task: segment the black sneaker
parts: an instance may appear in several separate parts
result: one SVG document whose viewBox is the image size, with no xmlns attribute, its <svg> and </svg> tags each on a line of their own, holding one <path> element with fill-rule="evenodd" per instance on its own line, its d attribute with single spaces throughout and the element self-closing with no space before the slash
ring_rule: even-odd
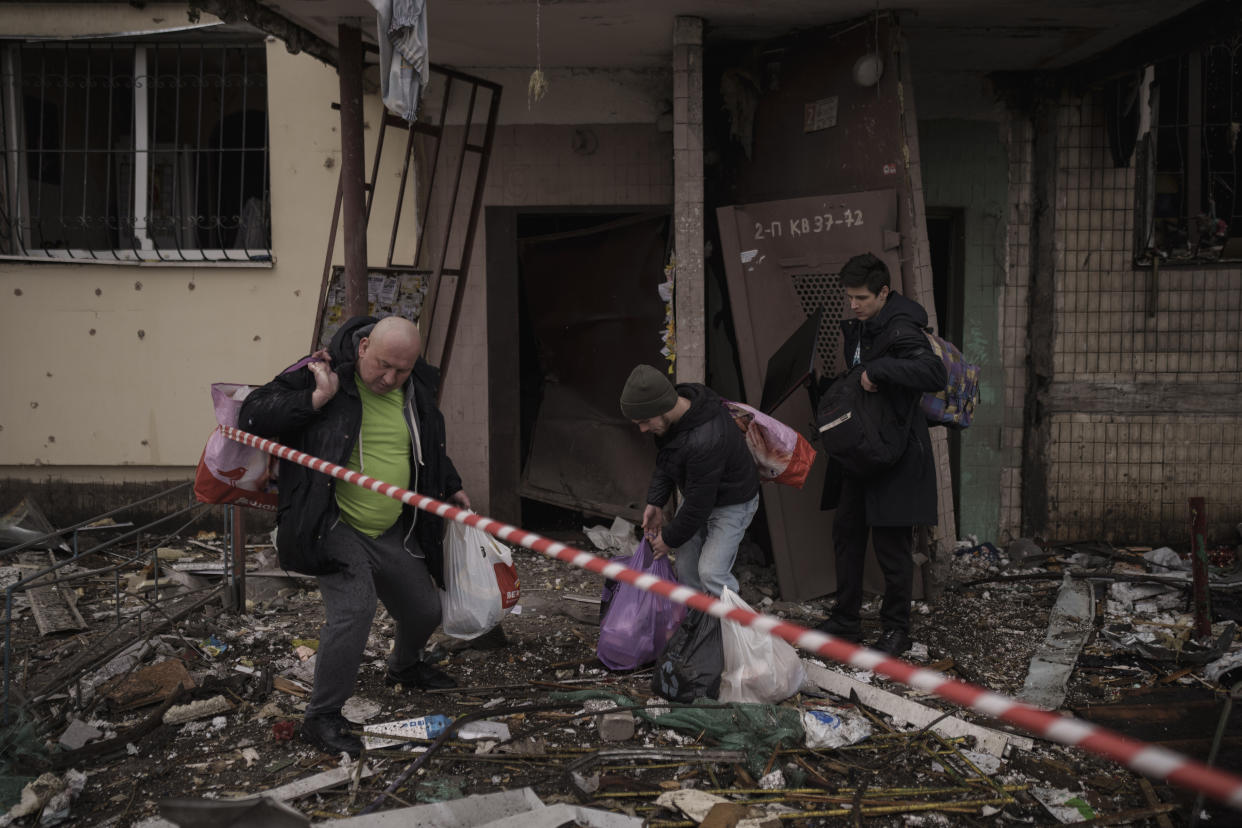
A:
<svg viewBox="0 0 1242 828">
<path fill-rule="evenodd" d="M 411 667 L 399 672 L 394 671 L 390 668 L 387 672 L 384 683 L 389 686 L 400 685 L 407 688 L 413 688 L 421 690 L 446 689 L 457 687 L 457 681 L 441 670 L 425 662 L 419 662 Z"/>
<path fill-rule="evenodd" d="M 349 731 L 360 726 L 350 721 L 338 712 L 308 715 L 303 721 L 299 734 L 303 740 L 325 753 L 336 754 L 343 752 L 356 759 L 364 748 L 361 739 Z"/>
<path fill-rule="evenodd" d="M 852 625 L 835 616 L 830 616 L 815 627 L 817 631 L 857 644 L 861 641 L 861 624 Z"/>
<path fill-rule="evenodd" d="M 913 642 L 908 633 L 903 630 L 888 630 L 872 645 L 873 649 L 893 657 L 899 657 L 910 649 Z"/>
<path fill-rule="evenodd" d="M 470 649 L 481 650 L 492 650 L 501 649 L 507 646 L 509 642 L 502 626 L 498 624 L 490 630 L 483 634 L 465 642 L 466 647 Z"/>
</svg>

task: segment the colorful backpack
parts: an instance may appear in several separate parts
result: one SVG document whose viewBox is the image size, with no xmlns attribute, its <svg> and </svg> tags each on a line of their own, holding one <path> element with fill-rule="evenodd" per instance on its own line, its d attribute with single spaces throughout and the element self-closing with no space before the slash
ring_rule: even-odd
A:
<svg viewBox="0 0 1242 828">
<path fill-rule="evenodd" d="M 957 429 L 964 429 L 970 426 L 974 409 L 979 400 L 979 385 L 980 367 L 967 361 L 955 345 L 927 330 L 926 334 L 933 350 L 943 361 L 949 379 L 943 392 L 926 392 L 921 399 L 921 406 L 929 425 L 941 425 Z"/>
</svg>

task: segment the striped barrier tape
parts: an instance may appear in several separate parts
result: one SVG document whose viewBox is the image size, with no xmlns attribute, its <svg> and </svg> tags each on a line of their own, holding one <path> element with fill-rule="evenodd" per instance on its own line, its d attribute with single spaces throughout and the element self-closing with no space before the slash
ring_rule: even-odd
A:
<svg viewBox="0 0 1242 828">
<path fill-rule="evenodd" d="M 1076 718 L 1069 718 L 1010 698 L 802 626 L 767 615 L 727 605 L 712 596 L 635 570 L 521 529 L 384 482 L 232 427 L 220 426 L 225 437 L 352 484 L 358 485 L 441 517 L 479 528 L 505 541 L 515 543 L 549 557 L 662 596 L 705 613 L 774 635 L 804 650 L 862 670 L 868 670 L 998 720 L 1010 723 L 1042 738 L 1085 751 L 1119 763 L 1143 775 L 1210 796 L 1234 808 L 1242 811 L 1242 777 L 1217 769 L 1170 750 L 1151 745 Z"/>
</svg>

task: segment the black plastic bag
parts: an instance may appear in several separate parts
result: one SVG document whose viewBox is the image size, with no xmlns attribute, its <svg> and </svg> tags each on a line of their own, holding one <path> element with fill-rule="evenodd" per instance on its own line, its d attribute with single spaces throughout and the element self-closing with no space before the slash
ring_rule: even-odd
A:
<svg viewBox="0 0 1242 828">
<path fill-rule="evenodd" d="M 723 646 L 719 619 L 696 610 L 689 610 L 686 617 L 656 661 L 652 682 L 652 691 L 669 701 L 690 702 L 699 697 L 717 698 L 723 669 Z"/>
</svg>

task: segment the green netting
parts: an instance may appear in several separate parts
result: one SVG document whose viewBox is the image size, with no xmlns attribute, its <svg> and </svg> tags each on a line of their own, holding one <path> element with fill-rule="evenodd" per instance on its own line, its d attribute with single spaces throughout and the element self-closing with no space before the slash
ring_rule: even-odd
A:
<svg viewBox="0 0 1242 828">
<path fill-rule="evenodd" d="M 667 711 L 657 716 L 650 711 L 662 709 L 653 704 L 651 709 L 634 710 L 636 716 L 656 725 L 696 735 L 702 733 L 720 747 L 744 751 L 747 757 L 746 768 L 753 774 L 761 774 L 774 750 L 781 747 L 794 748 L 803 745 L 804 733 L 800 712 L 794 708 L 776 705 L 745 703 L 721 703 L 701 698 L 689 706 L 668 704 Z M 623 707 L 635 707 L 635 702 L 625 696 L 597 689 L 552 694 L 554 700 L 580 702 L 594 698 L 608 699 Z"/>
</svg>

